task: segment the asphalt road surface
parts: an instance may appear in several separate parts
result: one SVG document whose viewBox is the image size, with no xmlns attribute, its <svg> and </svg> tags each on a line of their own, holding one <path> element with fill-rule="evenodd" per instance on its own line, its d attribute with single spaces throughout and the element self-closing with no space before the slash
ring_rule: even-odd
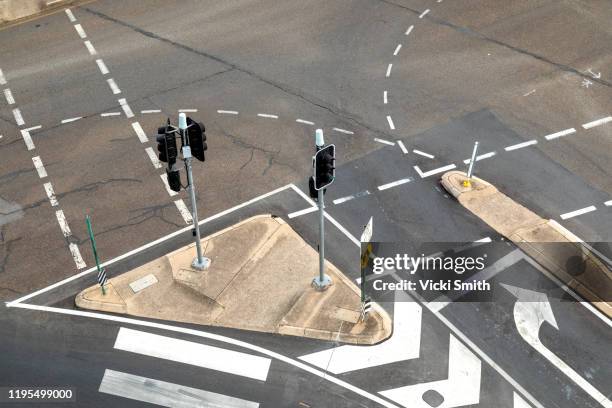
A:
<svg viewBox="0 0 612 408">
<path fill-rule="evenodd" d="M 335 343 L 76 311 L 72 300 L 77 292 L 94 283 L 95 273 L 84 273 L 95 265 L 84 218 L 91 215 L 99 253 L 112 277 L 191 241 L 188 195 L 171 193 L 165 185 L 163 165 L 156 160 L 155 132 L 169 116 L 175 123 L 179 110 L 206 124 L 208 148 L 205 163 L 193 163 L 203 236 L 255 214 L 271 213 L 283 218 L 316 249 L 318 219 L 306 194 L 316 127 L 324 129 L 326 142 L 338 146 L 337 177 L 326 193 L 327 257 L 353 279 L 360 277 L 358 239 L 367 220 L 374 217 L 374 241 L 401 242 L 413 250 L 428 242 L 498 241 L 498 235 L 447 195 L 438 182 L 441 173 L 452 168 L 464 170 L 475 141 L 480 141 L 475 173 L 544 218 L 554 219 L 611 259 L 612 159 L 612 7 L 608 1 L 473 0 L 201 1 L 98 1 L 88 2 L 0 30 L 0 297 L 7 305 L 0 307 L 0 387 L 72 387 L 77 399 L 57 406 L 150 406 L 156 404 L 287 407 L 611 407 L 611 321 L 575 298 L 515 247 L 506 243 L 494 254 L 500 265 L 488 279 L 499 295 L 494 302 L 398 300 L 390 296 L 382 305 L 395 317 L 394 337 L 380 345 L 351 349 Z M 180 351 L 160 357 L 167 344 L 209 351 L 218 357 L 197 364 L 185 361 Z M 514 288 L 532 288 L 545 297 L 527 309 Z M 526 328 L 517 311 L 532 310 L 537 317 L 535 339 Z M 158 354 L 122 347 L 144 337 L 158 347 Z M 232 371 L 231 361 L 244 361 Z"/>
</svg>

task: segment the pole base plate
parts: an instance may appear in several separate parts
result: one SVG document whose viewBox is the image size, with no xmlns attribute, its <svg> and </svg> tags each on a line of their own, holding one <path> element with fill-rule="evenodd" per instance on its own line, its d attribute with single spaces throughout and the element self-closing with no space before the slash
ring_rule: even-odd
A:
<svg viewBox="0 0 612 408">
<path fill-rule="evenodd" d="M 315 290 L 320 291 L 324 291 L 329 288 L 332 284 L 332 280 L 331 279 L 328 275 L 324 274 L 323 276 L 323 280 L 321 281 L 320 277 L 318 276 L 313 279 L 311 285 Z"/>
<path fill-rule="evenodd" d="M 211 261 L 210 259 L 206 257 L 202 257 L 202 262 L 199 262 L 197 256 L 192 262 L 191 266 L 195 269 L 201 271 L 208 269 L 210 267 Z"/>
</svg>

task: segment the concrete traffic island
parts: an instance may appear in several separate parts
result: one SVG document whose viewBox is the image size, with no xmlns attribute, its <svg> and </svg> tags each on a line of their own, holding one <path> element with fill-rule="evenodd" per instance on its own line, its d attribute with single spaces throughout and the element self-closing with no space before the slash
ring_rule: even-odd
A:
<svg viewBox="0 0 612 408">
<path fill-rule="evenodd" d="M 373 308 L 364 321 L 360 321 L 360 302 L 359 289 L 334 266 L 326 261 L 326 273 L 333 279 L 333 285 L 322 293 L 310 287 L 312 279 L 318 271 L 318 253 L 282 220 L 268 215 L 253 217 L 201 240 L 205 256 L 211 259 L 211 267 L 204 271 L 197 271 L 190 266 L 196 252 L 194 243 L 109 280 L 104 296 L 99 285 L 95 285 L 76 295 L 76 305 L 80 308 L 151 318 L 329 340 L 358 344 L 375 344 L 389 337 L 392 330 L 391 318 L 380 307 Z"/>
<path fill-rule="evenodd" d="M 464 206 L 498 232 L 509 239 L 551 273 L 609 317 L 612 317 L 612 271 L 574 236 L 555 221 L 542 218 L 513 200 L 501 192 L 494 185 L 473 176 L 470 183 L 464 183 L 467 179 L 466 173 L 458 171 L 451 171 L 444 174 L 441 179 L 442 186 Z"/>
</svg>

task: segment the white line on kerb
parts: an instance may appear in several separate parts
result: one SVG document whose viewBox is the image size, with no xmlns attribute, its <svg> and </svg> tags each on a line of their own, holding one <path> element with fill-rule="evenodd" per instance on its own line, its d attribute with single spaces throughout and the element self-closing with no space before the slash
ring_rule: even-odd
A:
<svg viewBox="0 0 612 408">
<path fill-rule="evenodd" d="M 7 83 L 7 82 L 2 70 L 0 68 L 0 85 L 6 85 Z"/>
<path fill-rule="evenodd" d="M 102 59 L 95 59 L 96 63 L 102 75 L 105 75 L 109 73 L 109 71 L 104 62 Z"/>
<path fill-rule="evenodd" d="M 8 104 L 11 105 L 15 103 L 15 101 L 11 91 L 9 88 L 5 88 L 7 89 L 4 89 L 4 94 Z"/>
<path fill-rule="evenodd" d="M 425 172 L 422 172 L 418 166 L 414 166 L 415 171 L 418 173 L 421 178 L 425 178 L 443 172 L 457 168 L 455 164 L 451 164 L 446 166 L 445 166 Z"/>
<path fill-rule="evenodd" d="M 64 237 L 68 237 L 72 235 L 64 214 L 62 210 L 57 210 L 56 212 L 56 216 Z"/>
<path fill-rule="evenodd" d="M 374 141 L 384 144 L 394 146 L 395 144 L 396 143 L 387 140 L 378 138 L 374 138 Z"/>
<path fill-rule="evenodd" d="M 311 121 L 306 120 L 298 118 L 297 120 L 296 118 L 296 122 L 304 124 L 313 126 L 314 124 L 315 126 L 315 123 Z"/>
<path fill-rule="evenodd" d="M 12 110 L 13 115 L 18 126 L 21 126 L 25 124 L 21 112 L 19 108 L 16 108 Z"/>
<path fill-rule="evenodd" d="M 160 176 L 168 193 L 171 197 L 176 196 L 178 193 L 170 189 L 169 183 L 168 182 L 167 175 L 168 174 L 164 173 L 160 175 Z"/>
<path fill-rule="evenodd" d="M 157 113 L 161 113 L 161 110 L 159 109 L 152 109 L 148 110 L 141 110 L 141 114 L 148 114 Z"/>
<path fill-rule="evenodd" d="M 174 202 L 178 210 L 187 225 L 194 223 L 193 222 L 192 215 L 182 199 L 181 199 L 174 201 Z"/>
<path fill-rule="evenodd" d="M 226 110 L 217 110 L 217 113 L 222 114 L 238 115 L 239 113 L 238 111 Z"/>
<path fill-rule="evenodd" d="M 51 206 L 55 207 L 59 204 L 54 192 L 52 185 L 50 182 L 46 182 L 48 183 L 44 183 L 44 188 L 46 192 L 48 198 L 50 202 Z"/>
<path fill-rule="evenodd" d="M 115 94 L 120 94 L 121 92 L 120 88 L 117 85 L 114 79 L 112 78 L 110 78 L 106 80 L 114 95 Z"/>
<path fill-rule="evenodd" d="M 145 150 L 151 161 L 153 165 L 156 169 L 158 169 L 162 167 L 162 165 L 159 160 L 158 157 L 151 147 L 147 147 Z"/>
<path fill-rule="evenodd" d="M 402 44 L 401 43 L 397 45 L 395 50 L 394 51 L 393 55 L 396 56 L 397 56 L 402 47 Z"/>
<path fill-rule="evenodd" d="M 393 63 L 389 63 L 386 71 L 386 77 L 390 77 L 391 72 Z"/>
<path fill-rule="evenodd" d="M 139 122 L 133 122 L 132 125 L 133 128 L 138 137 L 141 142 L 141 143 L 145 143 L 149 141 L 146 135 Z"/>
<path fill-rule="evenodd" d="M 521 143 L 509 146 L 504 148 L 505 151 L 511 151 L 526 147 L 537 144 L 538 143 L 537 140 L 534 139 L 532 140 Z"/>
<path fill-rule="evenodd" d="M 314 207 L 309 207 L 305 209 L 293 212 L 288 214 L 288 218 L 292 219 L 293 218 L 310 213 L 314 212 L 318 210 L 318 207 L 316 206 L 312 206 Z"/>
<path fill-rule="evenodd" d="M 404 144 L 401 140 L 398 140 L 397 143 L 400 148 L 404 154 L 408 154 L 408 151 Z"/>
<path fill-rule="evenodd" d="M 354 134 L 354 132 L 340 128 L 338 128 L 334 127 L 333 130 L 342 133 L 352 135 Z"/>
<path fill-rule="evenodd" d="M 28 150 L 32 150 L 35 149 L 35 146 L 30 135 L 28 130 L 24 129 L 22 131 L 21 129 L 22 139 L 23 137 L 25 143 Z"/>
<path fill-rule="evenodd" d="M 410 35 L 410 34 L 414 28 L 414 25 L 412 25 L 406 30 L 405 35 Z"/>
<path fill-rule="evenodd" d="M 419 17 L 419 19 L 421 19 L 430 12 L 430 9 L 426 9 L 426 10 L 422 12 L 422 13 Z"/>
<path fill-rule="evenodd" d="M 382 191 L 388 189 L 404 184 L 408 183 L 412 181 L 412 178 L 406 178 L 404 179 L 398 180 L 393 182 L 382 185 L 377 187 L 379 189 L 378 190 Z"/>
<path fill-rule="evenodd" d="M 85 40 L 87 41 L 84 41 L 84 45 L 85 45 L 88 51 L 92 56 L 97 54 L 97 52 L 96 50 L 89 40 Z"/>
<path fill-rule="evenodd" d="M 572 134 L 576 132 L 575 128 L 570 128 L 545 136 L 546 140 L 550 140 Z"/>
<path fill-rule="evenodd" d="M 278 119 L 278 116 L 273 114 L 258 113 L 257 116 L 260 117 L 265 118 Z"/>
<path fill-rule="evenodd" d="M 493 152 L 489 152 L 484 154 L 478 155 L 475 160 L 476 162 L 482 160 L 492 157 L 496 155 L 496 153 L 494 150 Z M 470 163 L 471 159 L 465 159 L 463 162 L 466 164 Z"/>
<path fill-rule="evenodd" d="M 71 118 L 63 119 L 61 122 L 61 124 L 64 124 L 76 121 L 82 119 L 82 117 L 75 117 Z"/>
<path fill-rule="evenodd" d="M 585 129 L 589 129 L 612 121 L 612 116 L 608 116 L 608 117 L 603 118 L 586 123 L 581 126 Z"/>
<path fill-rule="evenodd" d="M 597 210 L 598 209 L 594 206 L 589 206 L 587 207 L 560 215 L 560 218 L 564 220 L 578 216 L 587 213 Z"/>
<path fill-rule="evenodd" d="M 39 156 L 33 156 L 32 159 L 34 165 L 37 172 L 39 176 L 39 178 L 43 178 L 47 177 L 47 173 L 42 161 Z"/>
<path fill-rule="evenodd" d="M 383 93 L 383 103 L 386 104 L 388 103 L 388 92 L 386 89 Z"/>
<path fill-rule="evenodd" d="M 386 117 L 388 122 L 388 124 L 391 130 L 395 130 L 395 126 L 393 121 L 390 115 L 386 115 L 388 116 Z"/>
<path fill-rule="evenodd" d="M 66 9 L 65 11 L 71 23 L 76 21 L 76 19 L 73 14 L 71 10 L 70 9 Z"/>
<path fill-rule="evenodd" d="M 179 109 L 178 112 L 181 113 L 193 113 L 198 112 L 198 109 L 186 108 L 188 109 Z"/>
<path fill-rule="evenodd" d="M 74 27 L 78 34 L 82 39 L 85 39 L 87 36 L 84 30 L 81 25 L 82 24 L 75 24 Z"/>
<path fill-rule="evenodd" d="M 101 113 L 100 116 L 103 117 L 118 116 L 122 113 L 118 112 L 108 112 L 106 113 Z"/>
<path fill-rule="evenodd" d="M 84 261 L 78 248 L 77 244 L 73 243 L 69 243 L 69 249 L 75 262 L 77 269 L 82 269 L 86 267 L 86 265 Z"/>
<path fill-rule="evenodd" d="M 609 200 L 603 203 L 605 204 L 603 205 L 608 206 L 612 206 L 612 200 Z"/>
<path fill-rule="evenodd" d="M 130 118 L 134 116 L 133 112 L 130 107 L 125 98 L 120 98 L 122 99 L 118 99 L 118 101 L 124 112 L 127 118 Z"/>
<path fill-rule="evenodd" d="M 434 159 L 435 157 L 435 156 L 424 152 L 416 149 L 413 149 L 413 153 L 426 157 L 430 159 Z"/>
</svg>

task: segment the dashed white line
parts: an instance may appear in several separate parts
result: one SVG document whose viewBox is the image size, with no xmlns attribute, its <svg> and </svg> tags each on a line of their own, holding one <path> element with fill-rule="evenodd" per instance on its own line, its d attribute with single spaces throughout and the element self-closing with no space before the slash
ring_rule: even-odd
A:
<svg viewBox="0 0 612 408">
<path fill-rule="evenodd" d="M 413 149 L 413 153 L 426 157 L 430 159 L 434 159 L 435 157 L 435 156 L 424 152 L 416 149 Z"/>
<path fill-rule="evenodd" d="M 64 210 L 57 210 L 56 212 L 56 216 L 64 237 L 68 237 L 72 235 L 71 231 L 69 227 L 63 211 Z"/>
<path fill-rule="evenodd" d="M 588 213 L 594 211 L 598 209 L 594 206 L 589 206 L 587 207 L 560 215 L 560 218 L 564 220 Z"/>
<path fill-rule="evenodd" d="M 340 128 L 336 128 L 334 127 L 333 129 L 334 131 L 346 134 L 353 135 L 354 133 L 354 132 L 344 129 Z"/>
<path fill-rule="evenodd" d="M 76 243 L 70 243 L 69 245 L 69 249 L 75 262 L 77 269 L 82 269 L 86 267 L 86 265 L 82 257 L 78 247 Z"/>
<path fill-rule="evenodd" d="M 52 185 L 50 182 L 46 182 L 48 183 L 44 183 L 44 188 L 46 192 L 48 198 L 50 202 L 51 206 L 55 207 L 59 204 L 54 192 Z"/>
<path fill-rule="evenodd" d="M 316 124 L 314 122 L 302 119 L 298 119 L 300 118 L 296 119 L 296 122 L 304 124 L 313 126 L 314 125 Z"/>
<path fill-rule="evenodd" d="M 158 157 L 154 151 L 151 147 L 147 147 L 145 150 L 151 161 L 154 167 L 158 169 L 162 167 L 162 165 L 158 158 Z"/>
<path fill-rule="evenodd" d="M 6 79 L 2 70 L 0 68 L 0 85 L 6 85 L 7 83 Z"/>
<path fill-rule="evenodd" d="M 21 129 L 22 139 L 23 137 L 25 143 L 28 150 L 32 150 L 35 149 L 35 146 L 29 133 L 30 132 L 24 129 L 22 131 Z"/>
<path fill-rule="evenodd" d="M 414 25 L 412 25 L 406 30 L 405 35 L 410 35 L 410 34 L 414 28 Z"/>
<path fill-rule="evenodd" d="M 122 113 L 118 112 L 108 112 L 106 113 L 101 113 L 100 116 L 103 117 L 118 116 Z"/>
<path fill-rule="evenodd" d="M 13 115 L 18 126 L 21 126 L 25 124 L 21 112 L 19 108 L 16 108 L 12 110 Z"/>
<path fill-rule="evenodd" d="M 192 224 L 193 222 L 192 216 L 189 210 L 182 199 L 181 199 L 174 201 L 174 202 L 179 212 L 183 218 L 186 224 Z"/>
<path fill-rule="evenodd" d="M 80 116 L 78 117 L 76 117 L 64 119 L 61 122 L 61 124 L 64 124 L 76 121 L 82 119 L 82 117 Z"/>
<path fill-rule="evenodd" d="M 120 94 L 121 92 L 120 88 L 117 85 L 114 79 L 112 78 L 110 78 L 106 80 L 114 95 L 115 94 Z"/>
<path fill-rule="evenodd" d="M 538 143 L 537 140 L 533 139 L 533 140 L 528 141 L 513 145 L 509 146 L 504 148 L 505 151 L 511 151 L 534 145 Z"/>
<path fill-rule="evenodd" d="M 15 101 L 11 91 L 8 87 L 7 89 L 4 89 L 4 94 L 8 104 L 11 105 L 15 103 Z"/>
<path fill-rule="evenodd" d="M 546 140 L 550 140 L 565 136 L 576 132 L 575 128 L 570 128 L 551 134 L 545 136 Z"/>
<path fill-rule="evenodd" d="M 388 189 L 404 184 L 408 183 L 412 181 L 412 178 L 406 178 L 404 179 L 398 180 L 393 182 L 378 186 L 378 190 L 382 191 Z"/>
<path fill-rule="evenodd" d="M 265 118 L 278 119 L 278 116 L 273 114 L 258 113 L 257 116 L 260 117 Z"/>
<path fill-rule="evenodd" d="M 408 151 L 404 144 L 401 140 L 398 140 L 397 143 L 400 148 L 404 154 L 408 154 Z"/>
<path fill-rule="evenodd" d="M 164 173 L 160 175 L 160 176 L 168 193 L 171 197 L 176 196 L 178 193 L 170 189 L 169 183 L 168 182 L 167 175 L 168 174 Z"/>
<path fill-rule="evenodd" d="M 102 75 L 105 75 L 109 73 L 109 71 L 107 67 L 102 59 L 95 59 L 96 63 Z"/>
<path fill-rule="evenodd" d="M 80 38 L 85 39 L 87 36 L 84 30 L 81 25 L 82 24 L 75 24 L 74 27 L 80 37 Z"/>
<path fill-rule="evenodd" d="M 398 55 L 402 47 L 402 44 L 401 43 L 397 45 L 394 51 L 393 55 L 396 56 Z"/>
<path fill-rule="evenodd" d="M 496 153 L 494 150 L 493 152 L 489 152 L 484 154 L 478 155 L 475 160 L 477 162 L 485 159 L 490 158 L 496 155 Z M 463 161 L 465 164 L 469 164 L 471 160 L 472 159 L 467 159 Z"/>
<path fill-rule="evenodd" d="M 333 200 L 333 204 L 336 205 L 355 199 L 361 197 L 366 196 L 372 194 L 367 190 L 351 195 Z"/>
<path fill-rule="evenodd" d="M 22 130 L 24 130 L 28 132 L 32 132 L 31 131 L 40 129 L 43 127 L 40 125 L 36 125 L 38 126 L 29 127 Z"/>
<path fill-rule="evenodd" d="M 89 40 L 85 40 L 87 41 L 84 41 L 84 45 L 85 45 L 89 53 L 93 56 L 93 55 L 97 55 L 97 51 L 96 50 L 92 44 Z"/>
<path fill-rule="evenodd" d="M 612 206 L 612 200 L 609 200 L 603 203 L 605 204 L 603 205 L 608 206 Z"/>
<path fill-rule="evenodd" d="M 386 77 L 390 77 L 393 63 L 389 63 L 386 71 Z"/>
<path fill-rule="evenodd" d="M 437 174 L 457 168 L 455 164 L 451 164 L 446 166 L 445 166 L 425 172 L 422 172 L 418 166 L 414 166 L 415 171 L 418 173 L 421 178 L 424 178 Z"/>
<path fill-rule="evenodd" d="M 425 17 L 425 15 L 427 15 L 430 11 L 430 9 L 427 9 L 420 14 L 422 15 L 419 15 L 419 19 L 421 19 Z"/>
<path fill-rule="evenodd" d="M 388 122 L 388 124 L 391 130 L 395 130 L 395 126 L 393 121 L 390 115 L 386 115 L 388 116 L 386 117 Z"/>
<path fill-rule="evenodd" d="M 524 96 L 528 96 L 536 92 L 536 90 L 534 89 L 522 95 Z"/>
<path fill-rule="evenodd" d="M 305 209 L 301 210 L 291 213 L 288 214 L 288 218 L 292 219 L 293 218 L 306 214 L 314 212 L 318 210 L 318 207 L 314 206 L 313 207 L 309 207 Z"/>
<path fill-rule="evenodd" d="M 387 140 L 378 138 L 374 138 L 374 141 L 384 144 L 394 146 L 395 144 L 396 143 Z"/>
<path fill-rule="evenodd" d="M 217 110 L 217 113 L 222 114 L 238 115 L 239 113 L 238 111 L 228 110 Z"/>
<path fill-rule="evenodd" d="M 47 173 L 42 161 L 39 156 L 34 156 L 36 157 L 32 157 L 32 160 L 36 170 L 39 176 L 39 178 L 43 178 L 47 177 Z"/>
<path fill-rule="evenodd" d="M 66 9 L 65 11 L 70 21 L 70 22 L 74 22 L 77 20 L 70 9 Z"/>
<path fill-rule="evenodd" d="M 125 98 L 122 98 L 118 100 L 118 101 L 124 112 L 127 118 L 130 118 L 134 116 L 133 112 L 130 107 Z"/>
<path fill-rule="evenodd" d="M 161 110 L 159 109 L 151 109 L 147 110 L 141 110 L 141 114 L 148 114 L 157 113 L 161 113 Z"/>
<path fill-rule="evenodd" d="M 198 109 L 186 108 L 188 109 L 179 109 L 178 112 L 181 113 L 193 113 L 198 112 Z"/>
<path fill-rule="evenodd" d="M 386 104 L 388 103 L 388 91 L 385 90 L 383 93 L 383 103 Z"/>
<path fill-rule="evenodd" d="M 146 135 L 139 122 L 133 122 L 132 125 L 133 128 L 138 137 L 141 142 L 141 143 L 145 143 L 149 141 Z"/>
<path fill-rule="evenodd" d="M 581 126 L 585 129 L 589 129 L 594 127 L 599 126 L 612 121 L 612 116 L 608 116 L 608 117 L 603 118 L 590 122 L 584 124 Z"/>
</svg>

